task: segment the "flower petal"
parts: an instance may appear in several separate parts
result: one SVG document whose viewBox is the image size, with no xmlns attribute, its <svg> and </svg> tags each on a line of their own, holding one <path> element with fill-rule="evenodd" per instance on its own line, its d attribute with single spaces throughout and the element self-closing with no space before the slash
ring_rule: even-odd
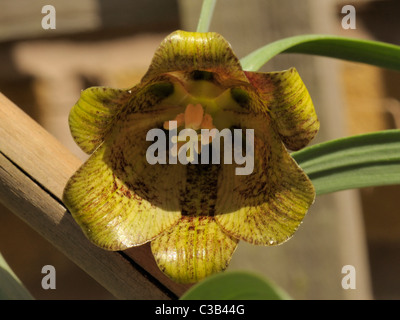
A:
<svg viewBox="0 0 400 320">
<path fill-rule="evenodd" d="M 124 175 L 120 169 L 117 174 L 110 164 L 117 160 L 112 153 L 112 149 L 104 146 L 99 147 L 88 160 L 70 179 L 64 191 L 63 200 L 67 207 L 90 240 L 95 244 L 105 249 L 112 250 L 121 250 L 148 242 L 165 230 L 176 224 L 180 217 L 179 197 L 181 190 L 177 185 L 182 177 L 177 166 L 170 166 L 173 170 L 161 171 L 159 165 L 143 167 L 147 165 L 142 161 L 132 160 L 125 168 Z M 136 172 L 142 167 L 144 172 Z"/>
<path fill-rule="evenodd" d="M 132 91 L 108 88 L 104 87 L 91 87 L 81 92 L 80 98 L 74 106 L 69 115 L 69 124 L 72 135 L 75 141 L 83 151 L 89 154 L 93 152 L 101 143 L 109 130 L 113 120 L 132 95 Z"/>
<path fill-rule="evenodd" d="M 280 135 L 283 141 L 288 148 L 292 150 L 299 150 L 308 144 L 314 137 L 318 131 L 319 127 L 319 122 L 316 115 L 312 101 L 307 89 L 304 84 L 295 68 L 286 71 L 266 73 L 245 72 L 251 84 L 255 86 L 264 101 Z"/>
<path fill-rule="evenodd" d="M 221 167 L 219 180 L 215 219 L 227 233 L 232 236 L 251 243 L 261 245 L 270 245 L 282 243 L 292 236 L 300 224 L 309 207 L 313 203 L 315 196 L 313 185 L 301 168 L 296 164 L 268 123 L 265 124 L 265 119 L 255 119 L 252 123 L 248 121 L 249 126 L 255 129 L 254 148 L 254 171 L 249 175 L 235 175 L 235 165 L 225 165 Z"/>
<path fill-rule="evenodd" d="M 212 216 L 184 216 L 176 226 L 151 242 L 152 251 L 159 268 L 166 274 L 175 281 L 181 283 L 191 283 L 196 282 L 214 273 L 224 270 L 228 265 L 232 255 L 236 248 L 238 240 L 231 237 L 222 231 Z"/>
<path fill-rule="evenodd" d="M 215 211 L 218 173 L 220 169 L 220 165 L 188 164 L 186 168 L 186 186 L 182 201 L 182 218 L 178 224 L 151 242 L 153 254 L 160 269 L 177 282 L 186 283 L 196 282 L 207 276 L 220 271 L 226 268 L 235 249 L 238 241 L 222 231 L 213 218 Z"/>
<path fill-rule="evenodd" d="M 79 170 L 71 177 L 64 191 L 63 201 L 86 234 L 96 245 L 109 250 L 120 250 L 133 246 L 139 245 L 151 240 L 167 229 L 177 223 L 181 215 L 181 197 L 185 190 L 186 172 L 185 166 L 179 164 L 168 166 L 161 164 L 150 165 L 147 158 L 147 151 L 152 142 L 147 141 L 147 134 L 150 129 L 161 128 L 165 120 L 182 111 L 181 107 L 162 106 L 155 104 L 159 99 L 153 94 L 157 84 L 153 84 L 138 93 L 133 97 L 114 121 L 103 142 Z"/>
<path fill-rule="evenodd" d="M 165 38 L 155 53 L 149 69 L 141 81 L 146 81 L 154 77 L 168 72 L 185 71 L 189 72 L 198 70 L 213 72 L 223 80 L 233 79 L 239 81 L 249 82 L 241 68 L 239 60 L 234 54 L 230 45 L 222 36 L 214 32 L 203 33 L 193 32 L 188 32 L 177 30 Z"/>
</svg>

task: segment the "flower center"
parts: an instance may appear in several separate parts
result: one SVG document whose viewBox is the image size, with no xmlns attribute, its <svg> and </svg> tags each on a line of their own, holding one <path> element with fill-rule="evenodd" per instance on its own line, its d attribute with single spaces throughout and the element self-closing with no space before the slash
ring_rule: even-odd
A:
<svg viewBox="0 0 400 320">
<path fill-rule="evenodd" d="M 208 144 L 212 142 L 212 136 L 202 137 L 201 129 L 206 129 L 210 130 L 215 128 L 212 117 L 210 114 L 205 113 L 201 104 L 188 104 L 184 113 L 179 113 L 174 120 L 169 121 L 165 121 L 163 125 L 164 129 L 171 130 L 170 123 L 172 121 L 176 121 L 176 128 L 181 128 L 180 131 L 184 129 L 190 129 L 196 131 L 195 135 L 190 134 L 190 136 L 184 135 L 178 135 L 171 138 L 172 142 L 177 144 L 177 149 L 172 149 L 171 151 L 173 156 L 177 156 L 182 146 L 185 145 L 187 161 L 192 162 L 194 159 L 194 151 L 200 154 L 202 144 Z M 186 130 L 192 133 L 194 131 Z"/>
</svg>

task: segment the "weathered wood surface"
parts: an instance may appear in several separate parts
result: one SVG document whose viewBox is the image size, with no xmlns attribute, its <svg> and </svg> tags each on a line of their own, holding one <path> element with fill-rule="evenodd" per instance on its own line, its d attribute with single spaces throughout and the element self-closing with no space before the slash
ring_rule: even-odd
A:
<svg viewBox="0 0 400 320">
<path fill-rule="evenodd" d="M 118 298 L 125 299 L 169 299 L 178 297 L 189 287 L 174 283 L 169 279 L 157 268 L 148 245 L 127 250 L 123 252 L 113 252 L 102 250 L 89 242 L 62 203 L 61 199 L 63 189 L 68 179 L 81 164 L 80 160 L 70 153 L 65 147 L 3 95 L 0 92 L 0 201 L 7 207 L 39 233 Z"/>
</svg>

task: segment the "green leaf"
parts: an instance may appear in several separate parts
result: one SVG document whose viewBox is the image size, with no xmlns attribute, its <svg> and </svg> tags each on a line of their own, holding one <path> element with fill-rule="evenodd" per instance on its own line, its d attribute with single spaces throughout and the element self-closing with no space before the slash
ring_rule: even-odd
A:
<svg viewBox="0 0 400 320">
<path fill-rule="evenodd" d="M 283 290 L 274 284 L 259 276 L 248 272 L 238 271 L 231 271 L 216 274 L 205 279 L 194 286 L 185 293 L 181 298 L 181 300 L 287 300 L 292 299 Z"/>
<path fill-rule="evenodd" d="M 197 28 L 197 32 L 208 32 L 209 27 L 210 25 L 214 10 L 216 2 L 216 0 L 203 0 L 203 2 Z"/>
<path fill-rule="evenodd" d="M 0 300 L 29 300 L 33 299 L 29 292 L 24 287 L 21 282 L 11 269 L 1 254 L 0 255 Z"/>
<path fill-rule="evenodd" d="M 275 56 L 281 53 L 297 53 L 317 55 L 364 63 L 395 70 L 400 70 L 400 46 L 395 45 L 382 42 L 347 38 L 343 37 L 327 35 L 302 35 L 282 39 L 271 43 L 258 49 L 241 59 L 241 63 L 244 70 L 251 71 L 257 71 L 267 62 Z"/>
<path fill-rule="evenodd" d="M 334 140 L 308 147 L 300 151 L 291 154 L 294 158 L 311 179 L 318 195 L 348 189 L 387 185 L 400 184 L 400 130 L 395 129 L 354 136 L 346 138 Z"/>
</svg>

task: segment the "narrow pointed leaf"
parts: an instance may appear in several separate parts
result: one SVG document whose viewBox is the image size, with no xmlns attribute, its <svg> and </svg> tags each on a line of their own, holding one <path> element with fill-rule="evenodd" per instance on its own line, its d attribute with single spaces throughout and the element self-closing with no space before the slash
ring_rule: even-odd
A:
<svg viewBox="0 0 400 320">
<path fill-rule="evenodd" d="M 292 153 L 293 157 L 307 174 L 312 181 L 318 195 L 348 189 L 376 186 L 400 184 L 400 130 L 387 130 L 368 134 L 359 135 L 341 139 L 334 140 L 309 147 L 297 152 Z"/>
<path fill-rule="evenodd" d="M 389 69 L 400 70 L 400 46 L 376 41 L 354 39 L 343 37 L 327 35 L 302 35 L 282 39 L 271 43 L 258 49 L 241 59 L 241 63 L 244 70 L 249 71 L 257 71 L 272 58 L 281 53 L 297 53 L 317 55 L 357 62 L 365 63 Z"/>
</svg>

